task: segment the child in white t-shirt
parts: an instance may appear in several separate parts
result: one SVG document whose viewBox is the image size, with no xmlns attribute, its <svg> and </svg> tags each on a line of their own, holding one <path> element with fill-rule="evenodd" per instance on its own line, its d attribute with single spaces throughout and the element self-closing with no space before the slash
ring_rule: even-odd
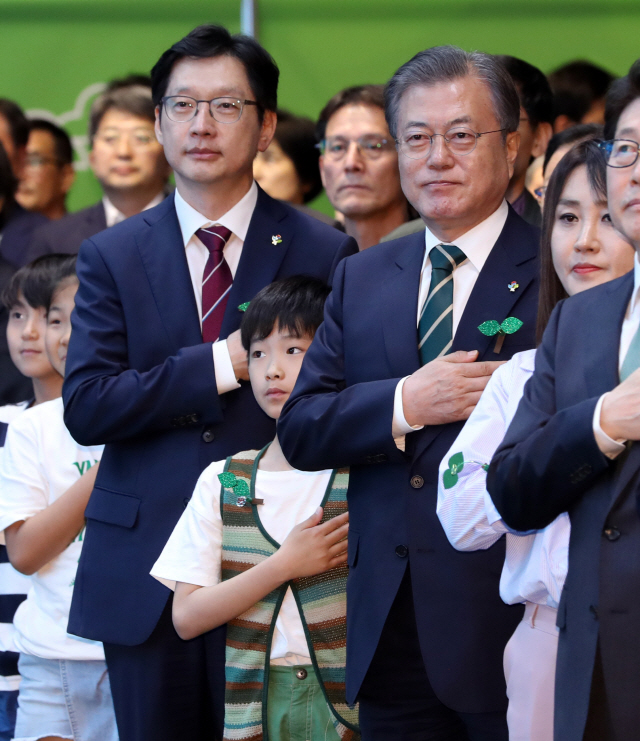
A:
<svg viewBox="0 0 640 741">
<path fill-rule="evenodd" d="M 277 438 L 262 451 L 247 451 L 210 465 L 200 476 L 191 500 L 150 573 L 174 589 L 173 619 L 178 635 L 187 640 L 227 622 L 225 739 L 269 738 L 273 741 L 326 741 L 359 738 L 356 708 L 349 708 L 344 697 L 346 622 L 347 531 L 346 492 L 349 474 L 345 471 L 304 472 L 293 469 L 284 458 Z M 242 342 L 249 355 L 249 374 L 255 398 L 265 413 L 276 420 L 294 386 L 305 354 L 321 321 L 328 288 L 317 279 L 299 276 L 276 282 L 261 291 L 250 304 L 241 327 Z"/>
<path fill-rule="evenodd" d="M 15 737 L 16 741 L 31 741 L 35 739 L 80 739 L 88 741 L 116 741 L 117 733 L 106 666 L 102 644 L 71 637 L 66 630 L 76 570 L 84 532 L 84 512 L 92 487 L 103 446 L 84 447 L 75 442 L 64 425 L 62 398 L 57 398 L 27 410 L 10 425 L 0 466 L 0 530 L 4 530 L 8 553 L 12 564 L 22 573 L 31 575 L 31 590 L 15 614 L 16 646 L 20 653 L 19 668 L 21 677 Z M 63 376 L 70 330 L 70 317 L 78 284 L 71 258 L 69 273 L 55 288 L 48 308 L 45 347 L 51 365 Z"/>
<path fill-rule="evenodd" d="M 2 292 L 1 301 L 8 313 L 6 337 L 11 360 L 21 374 L 31 379 L 33 392 L 31 399 L 0 407 L 0 459 L 3 451 L 8 425 L 26 409 L 61 396 L 63 378 L 52 366 L 45 351 L 44 340 L 46 325 L 46 311 L 55 285 L 68 271 L 68 265 L 75 257 L 54 254 L 41 257 L 16 272 Z M 4 536 L 0 532 L 0 613 L 2 617 L 0 624 L 0 741 L 10 741 L 14 734 L 20 678 L 18 671 L 18 655 L 15 651 L 13 620 L 14 613 L 29 591 L 31 579 L 12 568 L 4 543 Z"/>
</svg>

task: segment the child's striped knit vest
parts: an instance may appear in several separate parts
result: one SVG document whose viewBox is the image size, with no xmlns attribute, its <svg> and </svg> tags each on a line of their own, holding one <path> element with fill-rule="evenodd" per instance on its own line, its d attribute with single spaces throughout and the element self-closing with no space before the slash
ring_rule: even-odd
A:
<svg viewBox="0 0 640 741">
<path fill-rule="evenodd" d="M 267 739 L 266 706 L 270 650 L 276 619 L 287 589 L 291 587 L 298 606 L 306 636 L 312 662 L 334 720 L 334 726 L 343 741 L 359 740 L 357 707 L 348 707 L 345 697 L 346 625 L 346 584 L 348 568 L 344 565 L 316 576 L 297 579 L 282 585 L 227 625 L 226 660 L 225 741 L 260 741 Z M 261 451 L 247 451 L 227 459 L 225 474 L 221 474 L 221 511 L 223 526 L 222 580 L 227 580 L 261 562 L 277 551 L 279 546 L 264 530 L 253 500 L 256 470 Z M 323 500 L 323 522 L 347 510 L 348 469 L 340 469 L 333 473 Z"/>
</svg>

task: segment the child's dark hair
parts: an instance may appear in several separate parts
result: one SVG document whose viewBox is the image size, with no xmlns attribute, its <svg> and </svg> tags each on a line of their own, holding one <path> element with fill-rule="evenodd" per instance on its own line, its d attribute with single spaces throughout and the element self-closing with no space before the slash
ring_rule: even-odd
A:
<svg viewBox="0 0 640 741">
<path fill-rule="evenodd" d="M 58 286 L 66 279 L 76 275 L 76 255 L 56 254 L 48 254 L 40 257 L 20 269 L 14 274 L 2 293 L 1 300 L 3 305 L 9 310 L 18 303 L 21 294 L 29 305 L 35 308 L 44 308 L 48 311 L 54 294 Z"/>
<path fill-rule="evenodd" d="M 323 320 L 324 304 L 331 290 L 323 281 L 309 276 L 299 275 L 276 281 L 262 289 L 251 302 L 243 318 L 241 326 L 241 339 L 244 347 L 248 352 L 251 342 L 265 340 L 277 326 L 280 331 L 285 330 L 296 336 L 313 336 Z"/>
</svg>

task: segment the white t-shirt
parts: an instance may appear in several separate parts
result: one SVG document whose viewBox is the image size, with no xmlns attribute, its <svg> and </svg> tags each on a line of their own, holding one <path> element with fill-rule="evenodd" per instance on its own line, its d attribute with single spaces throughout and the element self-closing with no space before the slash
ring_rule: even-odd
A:
<svg viewBox="0 0 640 741">
<path fill-rule="evenodd" d="M 74 441 L 64 424 L 62 399 L 58 398 L 27 410 L 10 424 L 7 434 L 3 457 L 0 463 L 0 530 L 33 516 L 53 503 L 93 465 L 100 460 L 104 446 L 81 446 Z M 14 618 L 16 650 L 47 659 L 98 660 L 104 659 L 102 643 L 69 636 L 67 626 L 75 576 L 82 545 L 83 530 L 64 551 L 31 577 L 31 588 L 27 598 L 19 607 Z"/>
<path fill-rule="evenodd" d="M 220 514 L 220 485 L 218 474 L 224 471 L 225 461 L 219 461 L 209 465 L 200 476 L 191 499 L 150 574 L 174 590 L 177 581 L 205 587 L 215 585 L 221 581 L 222 536 L 222 522 Z M 255 480 L 255 497 L 264 499 L 264 504 L 255 507 L 265 530 L 280 545 L 295 526 L 310 517 L 321 503 L 331 478 L 331 471 L 307 472 L 295 470 L 272 472 L 259 469 Z M 277 618 L 270 655 L 270 663 L 290 666 L 311 663 L 308 647 L 298 609 L 292 593 L 288 588 Z"/>
</svg>

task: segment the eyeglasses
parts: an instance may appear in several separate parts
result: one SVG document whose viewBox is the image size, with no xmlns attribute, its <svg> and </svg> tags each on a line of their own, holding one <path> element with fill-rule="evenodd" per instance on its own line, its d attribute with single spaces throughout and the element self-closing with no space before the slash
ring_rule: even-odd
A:
<svg viewBox="0 0 640 741">
<path fill-rule="evenodd" d="M 59 167 L 62 163 L 58 159 L 44 156 L 36 153 L 31 153 L 26 155 L 25 164 L 26 166 L 34 168 L 38 168 L 48 164 L 52 164 Z"/>
<path fill-rule="evenodd" d="M 441 136 L 447 148 L 453 153 L 459 155 L 468 155 L 475 149 L 479 138 L 487 134 L 507 131 L 503 129 L 477 133 L 469 129 L 455 127 L 442 134 L 435 134 L 431 135 L 424 132 L 415 132 L 407 134 L 405 139 L 396 139 L 397 149 L 406 157 L 412 159 L 424 159 L 429 153 L 435 137 Z"/>
<path fill-rule="evenodd" d="M 125 131 L 113 128 L 109 128 L 102 131 L 98 131 L 95 136 L 94 143 L 98 142 L 108 147 L 117 147 L 123 138 L 127 138 L 132 147 L 136 149 L 144 149 L 157 142 L 154 134 L 150 130 L 144 129 L 139 129 L 131 131 Z"/>
<path fill-rule="evenodd" d="M 321 152 L 325 156 L 334 161 L 339 161 L 345 157 L 352 143 L 354 143 L 361 154 L 367 159 L 372 160 L 379 158 L 384 151 L 389 151 L 393 145 L 388 139 L 375 135 L 363 135 L 354 140 L 339 136 L 330 137 L 323 139 L 320 143 L 315 145 Z"/>
<path fill-rule="evenodd" d="M 598 147 L 604 152 L 608 167 L 617 168 L 624 168 L 634 165 L 638 159 L 640 144 L 634 140 L 620 139 L 611 140 L 598 142 Z"/>
<path fill-rule="evenodd" d="M 200 103 L 208 103 L 210 115 L 218 122 L 227 124 L 237 122 L 241 116 L 245 105 L 259 106 L 257 102 L 249 100 L 243 100 L 230 97 L 219 97 L 209 100 L 197 100 L 188 96 L 168 96 L 161 99 L 165 113 L 170 120 L 176 122 L 187 122 L 193 119 L 197 115 Z"/>
</svg>

